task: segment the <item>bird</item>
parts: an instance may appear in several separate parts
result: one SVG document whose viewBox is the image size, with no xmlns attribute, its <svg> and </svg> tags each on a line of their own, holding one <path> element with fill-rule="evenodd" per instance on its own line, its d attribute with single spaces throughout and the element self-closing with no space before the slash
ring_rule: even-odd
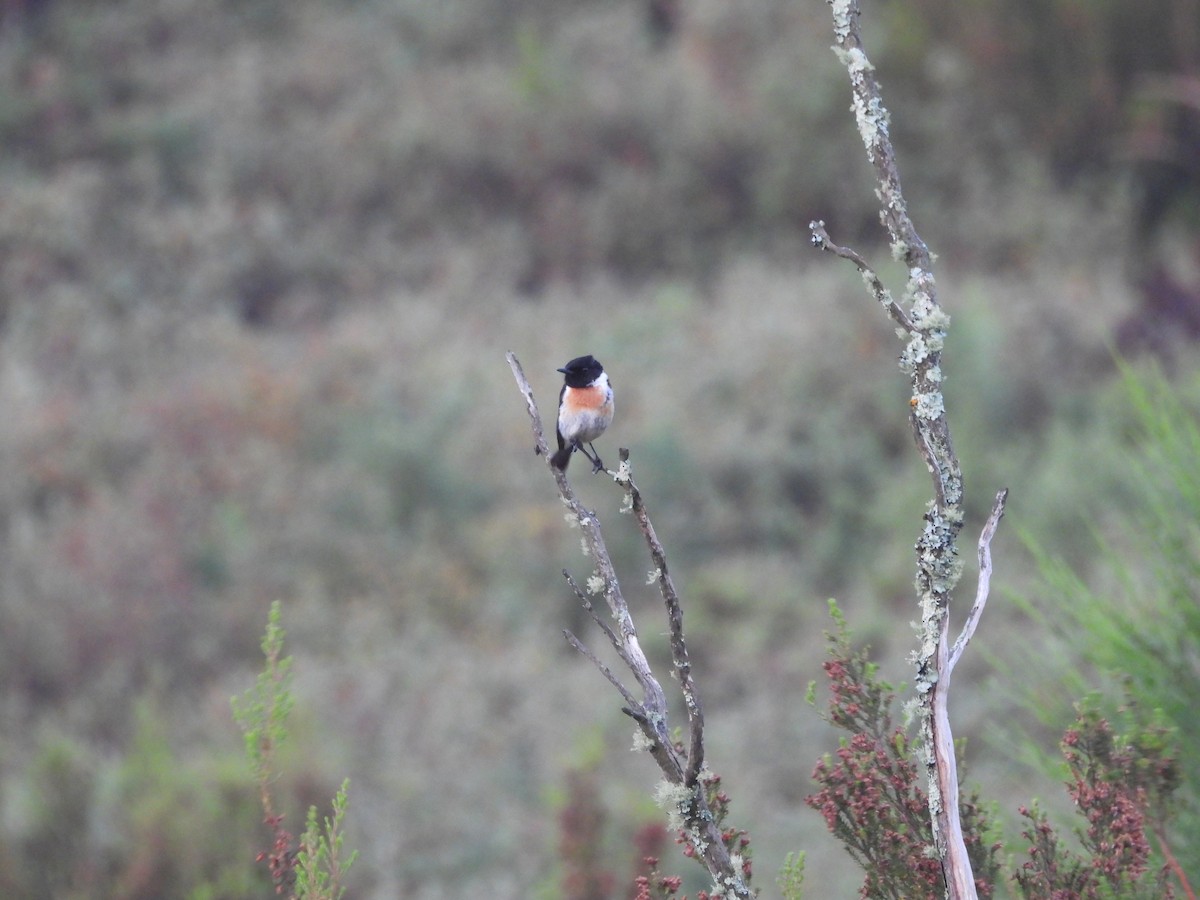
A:
<svg viewBox="0 0 1200 900">
<path fill-rule="evenodd" d="M 557 422 L 558 451 L 551 456 L 551 464 L 564 472 L 575 449 L 581 452 L 593 463 L 593 474 L 602 470 L 604 466 L 592 443 L 611 425 L 614 411 L 613 391 L 607 375 L 600 362 L 590 355 L 574 358 L 556 371 L 564 374 L 564 383 L 560 392 Z M 591 453 L 584 449 L 585 442 L 591 449 Z"/>
</svg>

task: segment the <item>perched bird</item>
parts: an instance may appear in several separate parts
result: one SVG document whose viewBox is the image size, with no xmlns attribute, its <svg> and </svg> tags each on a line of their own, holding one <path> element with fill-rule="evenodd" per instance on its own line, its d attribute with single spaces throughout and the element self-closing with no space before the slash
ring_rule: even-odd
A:
<svg viewBox="0 0 1200 900">
<path fill-rule="evenodd" d="M 591 443 L 602 434 L 612 422 L 614 409 L 612 388 L 601 364 L 591 354 L 573 359 L 557 371 L 564 373 L 564 384 L 560 393 L 557 423 L 558 450 L 550 459 L 557 469 L 565 470 L 574 451 L 579 450 L 593 463 L 593 474 L 605 468 Z M 591 453 L 584 449 L 585 442 L 591 449 Z"/>
</svg>

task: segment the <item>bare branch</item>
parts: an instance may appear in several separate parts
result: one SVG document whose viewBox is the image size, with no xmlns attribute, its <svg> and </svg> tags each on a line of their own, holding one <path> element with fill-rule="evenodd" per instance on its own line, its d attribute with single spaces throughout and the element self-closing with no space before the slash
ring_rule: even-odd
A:
<svg viewBox="0 0 1200 900">
<path fill-rule="evenodd" d="M 563 632 L 569 644 L 589 659 L 619 692 L 627 704 L 623 711 L 635 720 L 648 743 L 648 749 L 668 782 L 684 791 L 673 802 L 683 821 L 683 833 L 693 852 L 728 897 L 749 899 L 754 895 L 726 847 L 709 805 L 699 774 L 703 764 L 703 716 L 692 678 L 682 630 L 682 614 L 677 594 L 668 574 L 666 555 L 653 530 L 631 474 L 628 450 L 621 450 L 621 464 L 614 478 L 625 488 L 656 565 L 656 577 L 668 611 L 674 669 L 683 690 L 689 718 L 690 748 L 685 758 L 670 738 L 667 702 L 661 685 L 654 675 L 639 642 L 631 614 L 625 601 L 595 513 L 586 509 L 576 497 L 564 472 L 546 463 L 554 476 L 562 501 L 581 530 L 588 555 L 592 558 L 596 570 L 586 584 L 590 592 L 603 594 L 617 628 L 600 621 L 589 598 L 567 573 L 563 572 L 579 600 L 607 636 L 623 663 L 629 668 L 643 693 L 642 702 L 572 633 Z M 530 387 L 518 360 L 510 351 L 506 356 L 530 414 L 537 452 L 546 455 L 547 449 L 541 419 Z"/>
<path fill-rule="evenodd" d="M 919 236 L 909 215 L 901 187 L 895 152 L 890 139 L 890 116 L 884 104 L 874 67 L 864 52 L 859 21 L 860 11 L 858 0 L 828 0 L 833 12 L 838 55 L 849 72 L 852 86 L 853 108 L 861 137 L 871 163 L 876 170 L 878 193 L 881 204 L 881 220 L 892 238 L 894 256 L 905 261 L 910 268 L 931 269 L 931 259 L 928 249 Z"/>
<path fill-rule="evenodd" d="M 941 469 L 933 448 L 930 443 L 926 430 L 922 427 L 920 419 L 914 411 L 910 417 L 915 441 L 919 452 L 926 463 L 927 468 L 933 479 L 936 507 L 939 512 L 944 515 L 946 508 L 946 498 L 945 487 L 941 477 Z"/>
<path fill-rule="evenodd" d="M 633 695 L 615 675 L 607 665 L 601 660 L 569 630 L 564 629 L 563 634 L 572 647 L 589 659 L 625 699 L 630 709 L 629 714 L 641 723 L 646 720 L 645 711 Z"/>
<path fill-rule="evenodd" d="M 871 292 L 898 325 L 905 330 L 911 332 L 914 328 L 907 315 L 894 299 L 877 274 L 860 254 L 851 248 L 839 246 L 831 240 L 825 228 L 825 223 L 820 220 L 813 220 L 809 225 L 812 236 L 812 243 L 818 248 L 832 253 L 855 264 Z"/>
<path fill-rule="evenodd" d="M 563 570 L 563 575 L 583 607 L 589 614 L 595 623 L 605 634 L 616 651 L 628 665 L 633 666 L 630 662 L 624 658 L 624 649 L 620 639 L 607 623 L 602 620 L 596 612 L 594 606 L 567 570 Z"/>
<path fill-rule="evenodd" d="M 512 352 L 507 352 L 506 357 L 519 388 L 526 402 L 527 410 L 531 418 L 532 428 L 535 440 L 535 454 L 544 457 L 549 465 L 550 453 L 548 444 L 546 440 L 542 421 L 528 381 L 518 360 Z M 560 491 L 569 490 L 564 471 L 550 465 L 551 470 L 556 476 Z"/>
<path fill-rule="evenodd" d="M 665 551 L 658 539 L 645 507 L 642 496 L 633 479 L 628 450 L 621 447 L 620 454 L 621 463 L 616 478 L 617 482 L 625 486 L 631 509 L 648 546 L 655 569 L 653 574 L 666 607 L 670 631 L 670 641 L 674 670 L 684 698 L 689 722 L 690 740 L 684 784 L 690 788 L 697 783 L 704 761 L 703 733 L 704 721 L 702 705 L 691 674 L 691 667 L 683 629 L 683 614 L 678 595 L 669 572 Z"/>
<path fill-rule="evenodd" d="M 962 630 L 951 651 L 946 668 L 946 677 L 950 675 L 974 633 L 989 596 L 992 565 L 990 545 L 1004 512 L 1008 491 L 1004 489 L 997 494 L 990 514 L 981 533 L 978 546 L 979 575 L 975 600 L 963 626 Z"/>
<path fill-rule="evenodd" d="M 963 522 L 963 489 L 960 463 L 953 447 L 942 391 L 941 354 L 950 320 L 938 303 L 931 255 L 908 214 L 890 134 L 890 121 L 871 62 L 863 50 L 858 0 L 828 0 L 833 12 L 837 54 L 849 73 L 855 119 L 875 174 L 881 221 L 890 235 L 893 256 L 907 263 L 908 279 L 902 305 L 894 301 L 877 275 L 858 252 L 833 244 L 821 221 L 810 223 L 814 245 L 854 263 L 871 292 L 898 325 L 906 345 L 900 361 L 912 384 L 911 415 L 916 445 L 929 470 L 934 493 L 917 546 L 917 585 L 921 607 L 921 645 L 918 652 L 916 689 L 920 707 L 920 726 L 935 850 L 942 865 L 948 899 L 965 900 L 978 896 L 962 830 L 953 739 L 947 709 L 950 674 L 978 622 L 990 577 L 990 554 L 981 577 L 982 593 L 952 654 L 947 639 L 949 604 L 962 567 L 957 552 L 957 537 Z M 997 524 L 1004 505 L 1000 497 L 992 513 Z M 996 527 L 989 519 L 988 540 Z"/>
</svg>

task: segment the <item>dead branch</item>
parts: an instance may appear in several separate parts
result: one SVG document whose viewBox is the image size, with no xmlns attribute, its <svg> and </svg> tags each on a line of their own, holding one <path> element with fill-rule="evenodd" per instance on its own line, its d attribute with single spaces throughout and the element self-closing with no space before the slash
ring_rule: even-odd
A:
<svg viewBox="0 0 1200 900">
<path fill-rule="evenodd" d="M 831 240 L 825 228 L 825 222 L 817 220 L 809 223 L 814 245 L 833 254 L 850 261 L 857 267 L 870 291 L 898 325 L 906 331 L 911 332 L 914 328 L 907 315 L 894 299 L 877 274 L 860 254 L 851 248 L 839 246 Z"/>
<path fill-rule="evenodd" d="M 615 481 L 625 486 L 630 507 L 647 543 L 655 569 L 652 574 L 658 586 L 667 610 L 674 671 L 682 692 L 689 720 L 690 745 L 684 783 L 688 788 L 696 784 L 704 762 L 703 737 L 704 720 L 702 706 L 691 673 L 691 667 L 684 636 L 682 607 L 668 569 L 665 551 L 658 539 L 645 507 L 642 496 L 633 479 L 628 460 L 628 450 L 620 449 L 621 462 Z"/>
<path fill-rule="evenodd" d="M 917 584 L 921 607 L 921 645 L 918 652 L 916 688 L 920 707 L 920 726 L 935 850 L 942 865 L 948 899 L 965 900 L 978 896 L 964 839 L 959 810 L 956 761 L 947 705 L 950 673 L 974 631 L 985 602 L 991 573 L 989 544 L 1003 510 L 1005 491 L 999 495 L 980 544 L 980 594 L 952 653 L 948 645 L 948 613 L 953 589 L 962 573 L 956 541 L 963 522 L 963 490 L 961 468 L 953 446 L 941 386 L 940 356 L 950 320 L 938 303 L 931 255 L 908 214 L 890 134 L 890 121 L 872 65 L 863 49 L 858 0 L 828 0 L 833 12 L 837 54 L 850 75 L 854 111 L 858 129 L 875 173 L 881 220 L 889 235 L 894 257 L 907 263 L 908 280 L 902 302 L 898 304 L 860 253 L 833 243 L 820 220 L 810 223 L 813 245 L 854 263 L 870 290 L 896 323 L 906 344 L 900 363 L 912 382 L 911 417 L 916 445 L 931 474 L 934 492 L 917 545 Z"/>
<path fill-rule="evenodd" d="M 947 665 L 946 677 L 950 675 L 974 633 L 989 595 L 992 564 L 990 545 L 1004 512 L 1008 492 L 1006 488 L 997 494 L 990 514 L 981 533 L 978 546 L 979 573 L 975 600 L 963 626 L 962 630 L 952 649 Z"/>
<path fill-rule="evenodd" d="M 620 450 L 621 463 L 613 479 L 626 490 L 627 501 L 646 540 L 655 569 L 655 577 L 668 614 L 674 672 L 680 684 L 688 714 L 689 741 L 685 751 L 670 739 L 667 702 L 663 688 L 651 669 L 638 640 L 637 632 L 606 547 L 597 515 L 580 504 L 564 472 L 550 465 L 542 421 L 530 385 L 514 353 L 505 354 L 530 414 L 536 449 L 546 460 L 570 519 L 580 527 L 587 552 L 596 567 L 584 590 L 564 571 L 573 591 L 613 646 L 616 653 L 632 674 L 642 692 L 641 700 L 589 649 L 571 632 L 563 632 L 568 642 L 592 662 L 621 695 L 627 705 L 622 710 L 634 719 L 666 781 L 679 789 L 668 793 L 685 835 L 697 859 L 701 860 L 724 896 L 739 898 L 754 897 L 737 863 L 727 849 L 717 828 L 700 777 L 704 762 L 702 707 L 691 674 L 683 631 L 681 606 L 668 570 L 665 551 L 658 540 L 633 477 L 627 449 Z M 600 620 L 587 593 L 603 594 L 616 628 Z"/>
</svg>

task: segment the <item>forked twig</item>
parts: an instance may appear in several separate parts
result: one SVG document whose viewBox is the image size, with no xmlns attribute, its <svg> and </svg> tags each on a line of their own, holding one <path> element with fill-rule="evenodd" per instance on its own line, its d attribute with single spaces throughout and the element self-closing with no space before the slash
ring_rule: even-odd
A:
<svg viewBox="0 0 1200 900">
<path fill-rule="evenodd" d="M 1008 494 L 1008 489 L 1003 489 L 997 494 L 990 514 L 981 533 L 978 545 L 978 555 L 979 573 L 975 600 L 963 625 L 962 630 L 951 651 L 947 664 L 946 678 L 950 675 L 974 633 L 989 596 L 992 570 L 992 561 L 990 545 L 1003 515 Z"/>
<path fill-rule="evenodd" d="M 621 449 L 621 464 L 614 478 L 624 488 L 655 565 L 655 578 L 667 608 L 674 670 L 683 691 L 689 722 L 689 745 L 686 753 L 670 739 L 667 702 L 663 688 L 653 673 L 638 640 L 636 628 L 620 586 L 595 513 L 584 508 L 575 495 L 565 473 L 546 462 L 553 475 L 562 500 L 581 529 L 586 549 L 596 568 L 587 585 L 594 593 L 602 593 L 617 627 L 601 621 L 589 597 L 565 571 L 569 585 L 634 676 L 643 695 L 641 700 L 589 649 L 572 632 L 564 631 L 565 640 L 592 662 L 621 695 L 627 705 L 623 710 L 635 720 L 666 780 L 679 789 L 671 791 L 672 812 L 681 818 L 683 834 L 694 856 L 704 864 L 725 897 L 748 898 L 755 896 L 728 850 L 713 817 L 700 776 L 704 760 L 702 707 L 693 681 L 682 626 L 682 609 L 667 567 L 666 554 L 656 536 L 631 472 L 628 450 Z M 541 419 L 531 388 L 517 359 L 510 351 L 506 356 L 530 415 L 537 451 L 546 457 L 547 448 Z"/>
<path fill-rule="evenodd" d="M 890 119 L 871 63 L 863 49 L 858 0 L 828 0 L 833 12 L 836 52 L 850 75 L 853 109 L 861 138 L 875 172 L 881 219 L 891 239 L 893 256 L 904 261 L 909 271 L 903 304 L 896 302 L 872 267 L 855 250 L 834 244 L 820 220 L 810 223 L 813 245 L 855 264 L 872 295 L 888 312 L 906 343 L 900 364 L 912 382 L 911 414 L 915 443 L 929 470 L 934 492 L 917 545 L 917 584 L 921 608 L 921 644 L 917 656 L 916 690 L 919 703 L 923 761 L 926 770 L 934 847 L 944 875 L 948 899 L 969 900 L 978 896 L 962 830 L 955 753 L 947 706 L 950 675 L 976 627 L 986 599 L 991 572 L 990 541 L 1001 516 L 1007 491 L 1000 492 L 980 543 L 980 592 L 953 651 L 948 646 L 949 607 L 953 590 L 961 574 L 956 541 L 964 519 L 961 467 L 953 446 L 942 392 L 941 353 L 950 320 L 938 303 L 931 255 L 908 214 L 890 134 Z"/>
<path fill-rule="evenodd" d="M 875 271 L 859 253 L 851 248 L 840 246 L 833 242 L 826 231 L 824 221 L 815 220 L 809 223 L 813 245 L 820 249 L 830 252 L 839 257 L 851 261 L 858 269 L 871 292 L 898 325 L 906 331 L 911 332 L 914 328 L 907 315 L 895 300 Z"/>
<path fill-rule="evenodd" d="M 647 543 L 655 569 L 653 574 L 666 607 L 670 632 L 670 641 L 674 671 L 682 692 L 688 716 L 690 737 L 684 784 L 689 787 L 696 784 L 704 763 L 704 747 L 703 743 L 704 721 L 703 709 L 691 672 L 691 666 L 683 630 L 683 616 L 681 604 L 668 568 L 665 551 L 658 539 L 645 507 L 642 496 L 633 479 L 627 450 L 622 448 L 616 481 L 625 486 L 631 510 Z"/>
</svg>

